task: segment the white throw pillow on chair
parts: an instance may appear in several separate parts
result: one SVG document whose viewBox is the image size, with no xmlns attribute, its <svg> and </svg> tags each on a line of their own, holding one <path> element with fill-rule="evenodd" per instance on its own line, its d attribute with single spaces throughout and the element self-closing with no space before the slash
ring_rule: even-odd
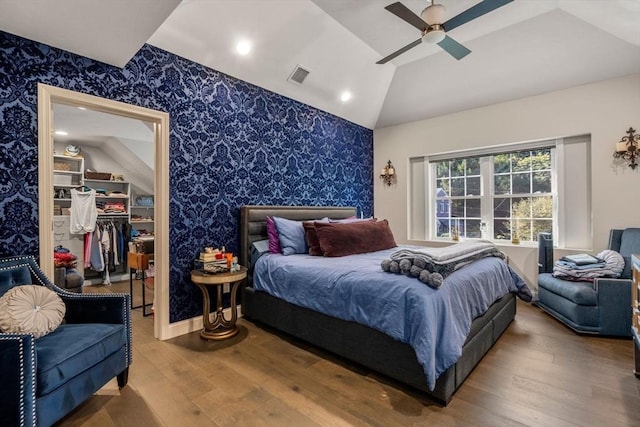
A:
<svg viewBox="0 0 640 427">
<path fill-rule="evenodd" d="M 38 338 L 54 331 L 61 324 L 66 312 L 66 306 L 60 297 L 53 291 L 44 286 L 36 285 L 18 285 L 7 291 L 0 299 L 0 331 L 7 333 L 29 333 Z"/>
</svg>

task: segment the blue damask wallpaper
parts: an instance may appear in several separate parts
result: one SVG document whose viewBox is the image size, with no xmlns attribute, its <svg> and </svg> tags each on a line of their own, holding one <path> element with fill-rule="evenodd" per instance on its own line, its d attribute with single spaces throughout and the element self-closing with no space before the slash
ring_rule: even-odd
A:
<svg viewBox="0 0 640 427">
<path fill-rule="evenodd" d="M 170 322 L 176 322 L 201 314 L 202 300 L 199 290 L 188 281 L 194 258 L 202 247 L 224 245 L 236 253 L 238 248 L 239 206 L 246 204 L 313 205 L 356 206 L 365 216 L 372 215 L 373 191 L 373 132 L 343 119 L 236 79 L 146 44 L 123 69 L 115 67 L 6 33 L 0 32 L 0 255 L 38 254 L 37 109 L 37 82 L 43 83 L 167 112 L 170 118 Z"/>
</svg>

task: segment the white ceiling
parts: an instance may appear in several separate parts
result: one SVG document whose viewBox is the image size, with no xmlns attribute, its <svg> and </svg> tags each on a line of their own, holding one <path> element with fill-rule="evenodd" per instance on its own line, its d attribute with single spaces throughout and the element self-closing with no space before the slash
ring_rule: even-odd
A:
<svg viewBox="0 0 640 427">
<path fill-rule="evenodd" d="M 80 146 L 84 150 L 94 153 L 99 152 L 98 156 L 91 156 L 95 162 L 98 157 L 102 164 L 108 164 L 117 165 L 117 169 L 106 169 L 116 173 L 124 173 L 127 181 L 134 182 L 139 189 L 147 193 L 153 193 L 154 183 L 154 131 L 152 123 L 146 122 L 136 119 L 58 103 L 52 103 L 54 131 L 64 131 L 68 135 L 59 135 L 54 133 L 54 143 L 61 154 L 65 144 L 72 144 Z"/>
<path fill-rule="evenodd" d="M 56 0 L 0 0 L 0 29 L 121 67 L 146 42 L 225 73 L 371 128 L 378 128 L 640 72 L 640 0 L 517 0 L 447 33 L 473 52 L 459 62 L 436 46 L 420 45 L 382 66 L 374 62 L 420 37 L 418 31 L 383 8 L 394 0 L 182 0 Z M 476 4 L 480 0 L 439 0 L 447 9 L 446 20 Z M 312 71 L 302 85 L 291 84 L 287 79 L 298 63 Z M 246 58 L 235 55 L 234 45 L 241 38 L 252 40 L 253 50 Z M 403 4 L 417 14 L 428 4 L 428 0 L 403 0 Z M 342 103 L 338 98 L 345 89 L 354 95 L 348 103 Z"/>
<path fill-rule="evenodd" d="M 94 0 L 0 0 L 0 30 L 66 50 L 74 53 L 123 68 L 180 2 L 180 0 L 112 0 L 108 1 Z"/>
</svg>

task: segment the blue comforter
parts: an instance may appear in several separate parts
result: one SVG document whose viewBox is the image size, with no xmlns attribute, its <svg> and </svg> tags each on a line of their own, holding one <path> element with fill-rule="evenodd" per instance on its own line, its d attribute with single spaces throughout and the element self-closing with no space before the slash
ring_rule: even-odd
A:
<svg viewBox="0 0 640 427">
<path fill-rule="evenodd" d="M 264 254 L 255 264 L 253 287 L 294 304 L 335 317 L 369 326 L 413 347 L 419 363 L 423 366 L 429 388 L 433 390 L 438 376 L 455 363 L 460 356 L 473 319 L 487 310 L 489 306 L 508 292 L 517 293 L 525 284 L 502 259 L 492 257 L 481 259 L 450 274 L 439 289 L 433 289 L 408 276 L 390 274 L 383 271 L 380 266 L 382 260 L 389 257 L 397 248 L 381 251 L 335 258 L 304 255 L 294 255 Z"/>
</svg>

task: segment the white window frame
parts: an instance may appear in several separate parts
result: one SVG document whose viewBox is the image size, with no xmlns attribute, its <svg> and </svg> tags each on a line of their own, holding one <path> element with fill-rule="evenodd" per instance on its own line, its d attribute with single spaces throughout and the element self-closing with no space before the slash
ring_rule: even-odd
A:
<svg viewBox="0 0 640 427">
<path fill-rule="evenodd" d="M 559 248 L 591 250 L 592 244 L 591 202 L 591 182 L 590 135 L 575 136 L 486 147 L 475 149 L 434 154 L 410 159 L 412 181 L 409 187 L 409 214 L 408 223 L 410 240 L 424 240 L 445 241 L 449 239 L 436 237 L 435 222 L 435 186 L 436 174 L 434 162 L 465 157 L 485 157 L 484 163 L 481 159 L 482 212 L 492 212 L 493 208 L 485 205 L 493 202 L 492 180 L 484 178 L 485 168 L 493 168 L 492 163 L 487 156 L 497 154 L 531 149 L 552 148 L 553 237 L 554 246 Z M 484 217 L 482 220 L 486 225 L 483 238 L 493 237 L 493 222 Z M 410 200 L 422 191 L 425 196 L 423 203 Z M 579 176 L 575 176 L 576 163 L 578 164 Z M 507 243 L 503 240 L 496 240 L 499 244 Z M 422 176 L 423 182 L 415 181 Z M 417 219 L 422 215 L 424 222 Z M 535 242 L 525 242 L 525 244 L 535 244 Z M 573 212 L 567 212 L 570 206 Z M 423 167 L 424 173 L 418 171 Z M 571 161 L 573 166 L 566 162 Z"/>
</svg>

